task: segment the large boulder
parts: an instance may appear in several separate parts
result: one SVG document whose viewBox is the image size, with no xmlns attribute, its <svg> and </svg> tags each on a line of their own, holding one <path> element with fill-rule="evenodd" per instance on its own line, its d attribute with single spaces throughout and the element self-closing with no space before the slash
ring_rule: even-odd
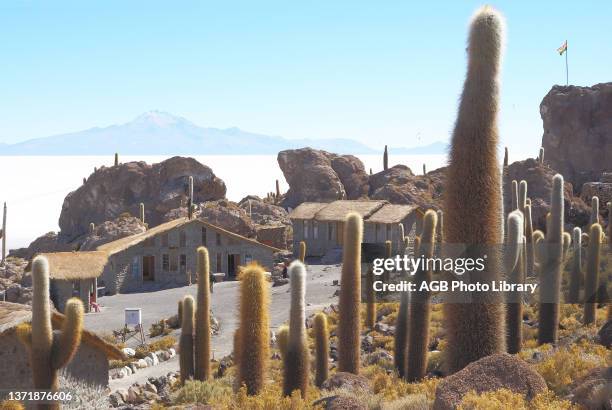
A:
<svg viewBox="0 0 612 410">
<path fill-rule="evenodd" d="M 35 255 L 39 253 L 52 252 L 60 252 L 76 250 L 77 245 L 69 243 L 68 241 L 61 237 L 55 232 L 49 232 L 44 234 L 32 241 L 28 247 L 10 250 L 10 255 L 12 256 L 29 260 Z"/>
<path fill-rule="evenodd" d="M 111 221 L 107 221 L 97 226 L 94 226 L 94 230 L 78 240 L 80 242 L 79 247 L 80 251 L 94 250 L 100 245 L 129 236 L 145 232 L 147 228 L 145 224 L 138 218 L 127 215 L 122 215 Z"/>
<path fill-rule="evenodd" d="M 555 85 L 544 98 L 540 105 L 540 114 L 543 121 L 544 133 L 542 139 L 542 145 L 545 150 L 545 162 L 558 171 L 578 189 L 586 182 L 599 181 L 602 171 L 612 171 L 612 114 L 612 83 L 602 83 L 591 87 L 563 86 Z"/>
<path fill-rule="evenodd" d="M 572 402 L 585 409 L 612 410 L 612 367 L 599 367 L 590 370 L 583 378 L 574 383 L 570 396 Z"/>
<path fill-rule="evenodd" d="M 343 156 L 309 148 L 280 151 L 276 159 L 290 187 L 281 204 L 286 208 L 294 208 L 303 202 L 329 202 L 339 199 L 355 199 L 366 196 L 368 192 L 367 182 L 368 178 L 362 162 L 356 157 L 348 155 Z"/>
<path fill-rule="evenodd" d="M 457 408 L 465 394 L 473 390 L 479 393 L 498 390 L 504 388 L 523 395 L 530 399 L 536 395 L 547 390 L 546 382 L 529 364 L 514 356 L 505 353 L 488 356 L 470 364 L 460 371 L 441 380 L 437 386 L 433 410 L 451 410 Z"/>
<path fill-rule="evenodd" d="M 145 203 L 145 221 L 151 227 L 161 223 L 165 214 L 169 211 L 185 204 L 187 200 L 188 177 L 192 176 L 194 180 L 194 203 L 221 199 L 225 197 L 226 189 L 225 183 L 214 174 L 211 169 L 192 158 L 174 157 L 152 165 L 142 162 L 131 162 L 109 167 L 101 167 L 88 177 L 84 184 L 65 198 L 59 220 L 61 235 L 69 241 L 88 232 L 90 223 L 98 224 L 115 218 L 124 213 L 139 215 L 139 203 Z"/>
<path fill-rule="evenodd" d="M 441 209 L 442 205 L 442 194 L 445 181 L 445 174 L 446 168 L 441 168 L 430 172 L 425 175 L 414 175 L 410 168 L 404 165 L 396 165 L 392 167 L 370 176 L 369 181 L 370 190 L 369 195 L 371 199 L 386 200 L 392 203 L 399 204 L 415 204 L 425 208 Z"/>
<path fill-rule="evenodd" d="M 519 182 L 524 179 L 527 183 L 527 196 L 531 198 L 532 208 L 532 218 L 535 229 L 545 229 L 546 215 L 550 210 L 550 205 L 553 176 L 559 172 L 549 166 L 540 164 L 536 159 L 530 158 L 525 160 L 512 163 L 505 169 L 504 180 L 504 209 L 507 211 L 511 209 L 511 189 L 512 180 Z M 576 226 L 582 226 L 588 223 L 590 211 L 590 208 L 579 197 L 574 196 L 572 183 L 565 181 L 564 188 L 564 197 L 565 219 L 566 223 Z"/>
</svg>

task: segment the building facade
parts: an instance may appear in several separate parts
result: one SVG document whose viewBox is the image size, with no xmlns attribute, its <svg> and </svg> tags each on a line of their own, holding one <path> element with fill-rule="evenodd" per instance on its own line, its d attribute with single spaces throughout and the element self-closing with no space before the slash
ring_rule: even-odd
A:
<svg viewBox="0 0 612 410">
<path fill-rule="evenodd" d="M 317 203 L 309 202 L 301 204 L 289 214 L 293 224 L 294 244 L 305 241 L 307 256 L 320 257 L 331 251 L 341 250 L 343 242 L 345 216 L 352 211 L 361 215 L 364 221 L 363 238 L 363 243 L 384 243 L 388 240 L 392 241 L 393 253 L 400 253 L 402 249 L 403 237 L 402 239 L 400 224 L 404 227 L 404 236 L 410 236 L 421 212 L 418 206 L 390 204 L 386 201 L 366 200 L 339 200 L 329 203 Z M 293 246 L 296 252 L 299 247 Z"/>
<path fill-rule="evenodd" d="M 164 287 L 182 286 L 196 282 L 197 248 L 204 245 L 209 251 L 211 273 L 223 273 L 226 279 L 235 279 L 239 272 L 239 267 L 255 261 L 270 271 L 274 261 L 274 255 L 279 249 L 228 231 L 199 219 L 180 218 L 151 228 L 145 232 L 120 239 L 100 246 L 96 251 L 86 252 L 64 252 L 44 254 L 49 260 L 52 298 L 58 309 L 62 309 L 67 299 L 72 296 L 79 296 L 87 307 L 97 295 L 97 290 L 106 295 L 141 291 Z"/>
</svg>

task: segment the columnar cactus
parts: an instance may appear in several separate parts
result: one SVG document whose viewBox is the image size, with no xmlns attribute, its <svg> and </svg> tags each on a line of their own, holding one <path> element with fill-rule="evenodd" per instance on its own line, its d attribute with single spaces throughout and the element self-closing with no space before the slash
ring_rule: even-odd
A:
<svg viewBox="0 0 612 410">
<path fill-rule="evenodd" d="M 491 7 L 486 6 L 478 10 L 471 22 L 468 49 L 468 69 L 452 139 L 445 189 L 445 242 L 469 245 L 461 257 L 478 258 L 489 255 L 484 272 L 472 273 L 470 280 L 488 282 L 500 279 L 501 263 L 499 248 L 503 241 L 502 229 L 503 225 L 501 191 L 501 177 L 497 154 L 498 135 L 497 124 L 499 84 L 498 76 L 503 38 L 503 27 L 502 16 Z M 470 295 L 471 303 L 446 303 L 444 307 L 445 324 L 448 344 L 445 361 L 449 373 L 454 373 L 472 362 L 489 355 L 505 351 L 504 307 L 495 295 L 481 295 L 474 293 Z"/>
<path fill-rule="evenodd" d="M 211 303 L 210 290 L 210 267 L 208 250 L 204 247 L 197 248 L 197 281 L 198 285 L 197 292 L 197 308 L 195 314 L 195 354 L 194 359 L 195 375 L 195 379 L 204 381 L 210 378 L 210 365 L 211 351 L 210 328 L 210 307 Z"/>
<path fill-rule="evenodd" d="M 423 163 L 423 175 L 426 175 L 427 174 L 426 165 L 427 164 Z"/>
<path fill-rule="evenodd" d="M 551 211 L 548 219 L 545 243 L 545 257 L 542 263 L 541 271 L 539 317 L 539 325 L 538 340 L 539 344 L 549 343 L 555 344 L 558 338 L 559 306 L 563 249 L 564 205 L 564 183 L 562 175 L 558 174 L 553 177 L 553 186 L 551 196 Z"/>
<path fill-rule="evenodd" d="M 180 378 L 182 385 L 186 381 L 194 377 L 194 300 L 192 296 L 188 295 L 183 298 L 182 304 L 181 325 L 181 333 L 179 341 L 179 350 L 180 356 L 179 360 L 180 370 Z"/>
<path fill-rule="evenodd" d="M 578 303 L 579 301 L 580 285 L 582 281 L 582 232 L 579 227 L 575 227 L 572 232 L 573 240 L 573 260 L 569 286 L 568 303 Z"/>
<path fill-rule="evenodd" d="M 90 234 L 94 234 L 95 232 L 95 224 L 92 222 L 90 222 L 89 227 L 89 232 Z"/>
<path fill-rule="evenodd" d="M 437 238 L 436 239 L 439 244 L 445 243 L 444 242 L 444 214 L 442 210 L 438 210 L 437 213 L 437 230 L 436 234 Z"/>
<path fill-rule="evenodd" d="M 518 182 L 514 179 L 511 184 L 511 209 L 508 211 L 513 211 L 519 208 L 519 203 Z"/>
<path fill-rule="evenodd" d="M 284 365 L 286 362 L 286 360 L 289 342 L 289 326 L 285 325 L 280 326 L 276 335 L 276 344 L 281 355 L 282 360 Z"/>
<path fill-rule="evenodd" d="M 584 324 L 587 325 L 595 322 L 595 321 L 599 280 L 600 260 L 602 229 L 598 223 L 593 223 L 590 228 L 589 237 L 590 237 L 587 258 L 587 267 L 585 279 L 584 310 Z"/>
<path fill-rule="evenodd" d="M 524 274 L 523 251 L 524 245 L 523 241 L 524 235 L 523 220 L 522 213 L 517 210 L 512 212 L 508 215 L 507 226 L 506 244 L 504 255 L 504 266 L 509 282 L 519 284 L 524 283 Z M 522 336 L 522 298 L 520 294 L 510 293 L 507 298 L 506 323 L 507 321 L 507 352 L 513 354 L 517 353 L 521 350 Z"/>
<path fill-rule="evenodd" d="M 541 147 L 539 151 L 539 154 L 538 159 L 539 163 L 543 165 L 544 163 L 544 147 Z"/>
<path fill-rule="evenodd" d="M 315 361 L 316 365 L 315 378 L 315 385 L 319 388 L 328 377 L 329 369 L 329 333 L 327 321 L 327 317 L 324 312 L 320 312 L 315 315 L 313 327 L 314 328 L 315 348 Z"/>
<path fill-rule="evenodd" d="M 32 263 L 32 288 L 33 292 L 31 325 L 25 324 L 18 326 L 17 335 L 28 351 L 32 371 L 33 385 L 34 389 L 55 391 L 59 390 L 58 370 L 66 366 L 71 361 L 79 347 L 81 339 L 83 319 L 83 304 L 78 298 L 72 298 L 67 301 L 65 309 L 65 319 L 59 337 L 54 338 L 51 317 L 49 294 L 49 265 L 47 259 L 43 256 L 37 256 Z M 59 409 L 59 403 L 53 402 L 47 405 L 39 405 L 38 408 L 51 409 Z"/>
<path fill-rule="evenodd" d="M 525 180 L 521 180 L 519 184 L 518 197 L 518 208 L 524 215 L 525 211 L 525 207 L 527 202 L 527 183 Z"/>
<path fill-rule="evenodd" d="M 140 220 L 144 225 L 145 221 L 145 210 L 144 203 L 141 202 L 139 205 L 139 218 Z"/>
<path fill-rule="evenodd" d="M 427 365 L 427 359 L 429 340 L 430 314 L 430 292 L 425 290 L 420 290 L 420 285 L 431 282 L 432 271 L 428 269 L 421 269 L 415 273 L 414 279 L 418 290 L 412 294 L 412 299 L 410 303 L 409 318 L 409 336 L 407 349 L 406 370 L 405 374 L 408 381 L 413 382 L 420 380 L 425 377 Z M 434 253 L 435 243 L 435 236 L 437 220 L 437 212 L 430 210 L 425 213 L 423 233 L 421 237 L 420 251 L 425 258 L 432 258 Z"/>
<path fill-rule="evenodd" d="M 599 199 L 596 195 L 591 198 L 591 211 L 589 225 L 593 225 L 594 224 L 599 223 Z"/>
<path fill-rule="evenodd" d="M 525 256 L 526 260 L 526 275 L 532 276 L 535 272 L 535 256 L 533 236 L 532 208 L 530 203 L 525 205 L 524 220 L 525 226 L 526 248 L 526 252 Z"/>
<path fill-rule="evenodd" d="M 366 309 L 365 326 L 373 331 L 376 321 L 376 295 L 374 289 L 374 276 L 373 269 L 369 268 L 366 273 L 366 287 L 365 291 L 366 303 Z"/>
<path fill-rule="evenodd" d="M 279 198 L 280 198 L 281 193 L 280 192 L 280 188 L 279 181 L 277 178 L 275 181 L 276 195 L 277 200 Z"/>
<path fill-rule="evenodd" d="M 264 385 L 268 367 L 269 353 L 269 319 L 268 315 L 269 295 L 268 286 L 263 268 L 255 264 L 250 264 L 243 269 L 240 282 L 240 340 L 239 345 L 240 351 L 238 355 L 240 359 L 238 370 L 238 382 L 240 386 L 244 384 L 249 395 L 255 395 L 259 393 Z"/>
<path fill-rule="evenodd" d="M 509 162 L 508 147 L 506 147 L 504 148 L 504 152 L 503 167 L 506 168 L 509 164 Z"/>
<path fill-rule="evenodd" d="M 310 355 L 307 345 L 305 319 L 306 268 L 300 261 L 294 261 L 289 267 L 290 282 L 291 290 L 291 298 L 289 324 L 289 337 L 284 368 L 284 395 L 289 396 L 295 390 L 300 390 L 302 397 L 306 397 L 306 392 L 308 385 L 309 373 Z"/>
<path fill-rule="evenodd" d="M 388 170 L 388 150 L 387 145 L 385 145 L 383 157 L 383 169 L 384 171 Z"/>
<path fill-rule="evenodd" d="M 398 249 L 402 249 L 405 237 L 405 232 L 404 225 L 403 223 L 399 223 L 398 226 Z"/>
<path fill-rule="evenodd" d="M 193 191 L 194 193 L 193 184 L 193 176 L 189 176 L 188 181 L 188 201 L 187 205 L 188 211 L 188 218 L 192 220 L 194 209 L 194 200 Z"/>
<path fill-rule="evenodd" d="M 299 246 L 299 258 L 298 256 L 299 261 L 303 263 L 305 262 L 306 252 L 306 245 L 305 241 L 300 241 Z"/>
<path fill-rule="evenodd" d="M 118 166 L 119 164 L 119 155 L 120 154 L 116 153 L 114 155 L 114 166 Z"/>
<path fill-rule="evenodd" d="M 562 240 L 563 242 L 563 249 L 562 253 L 563 255 L 562 258 L 564 262 L 567 258 L 568 253 L 571 245 L 572 239 L 572 235 L 567 232 L 563 232 Z"/>
<path fill-rule="evenodd" d="M 400 298 L 400 302 L 395 325 L 396 328 L 394 336 L 394 366 L 400 378 L 404 378 L 405 377 L 408 334 L 409 312 L 409 292 L 401 292 Z M 413 255 L 414 258 L 418 257 L 417 254 L 418 242 L 420 242 L 420 238 L 416 237 L 414 242 Z M 404 255 L 408 255 L 410 251 L 407 243 L 403 250 Z M 406 272 L 402 272 L 403 279 L 406 279 Z"/>
<path fill-rule="evenodd" d="M 363 233 L 363 220 L 359 214 L 351 212 L 347 216 L 345 224 L 343 247 L 343 259 L 341 275 L 341 285 L 339 299 L 339 321 L 337 329 L 338 339 L 338 370 L 351 373 L 358 374 L 360 366 L 360 335 L 361 331 L 360 320 L 361 274 L 361 248 Z"/>
</svg>

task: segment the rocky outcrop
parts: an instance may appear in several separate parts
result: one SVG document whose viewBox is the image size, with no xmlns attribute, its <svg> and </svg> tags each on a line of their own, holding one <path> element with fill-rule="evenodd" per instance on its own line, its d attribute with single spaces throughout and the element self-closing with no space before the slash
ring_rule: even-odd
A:
<svg viewBox="0 0 612 410">
<path fill-rule="evenodd" d="M 78 240 L 79 244 L 79 250 L 85 251 L 90 250 L 94 250 L 99 246 L 109 242 L 129 236 L 145 232 L 147 228 L 145 224 L 138 218 L 125 215 L 117 218 L 112 221 L 107 221 L 99 225 L 94 227 L 94 231 L 86 235 Z"/>
<path fill-rule="evenodd" d="M 28 247 L 10 250 L 10 255 L 18 258 L 22 258 L 28 260 L 32 259 L 33 256 L 39 253 L 46 252 L 59 252 L 76 250 L 77 245 L 73 244 L 61 239 L 56 232 L 49 232 L 35 239 Z"/>
<path fill-rule="evenodd" d="M 572 403 L 574 403 L 585 409 L 605 409 L 607 410 L 612 408 L 612 403 L 610 399 L 612 396 L 612 366 L 608 367 L 599 367 L 592 369 L 583 377 L 574 384 L 570 395 Z"/>
<path fill-rule="evenodd" d="M 15 257 L 8 257 L 3 265 L 0 265 L 0 292 L 4 292 L 4 299 L 8 302 L 27 304 L 31 303 L 32 296 L 31 285 L 31 276 L 25 272 L 28 262 L 27 260 Z"/>
<path fill-rule="evenodd" d="M 363 164 L 358 158 L 348 155 L 343 156 L 309 148 L 303 148 L 294 150 L 287 150 L 279 152 L 277 159 L 279 165 L 289 186 L 288 190 L 282 203 L 285 208 L 293 208 L 303 202 L 329 202 L 339 199 L 356 199 L 367 195 L 369 189 L 367 185 L 368 176 L 365 171 Z"/>
<path fill-rule="evenodd" d="M 442 194 L 445 181 L 445 172 L 446 168 L 441 168 L 430 172 L 425 175 L 414 175 L 408 166 L 402 165 L 396 165 L 392 167 L 370 176 L 369 181 L 370 188 L 369 195 L 371 199 L 387 200 L 392 203 L 399 204 L 415 204 L 425 208 L 441 209 Z"/>
<path fill-rule="evenodd" d="M 513 179 L 519 182 L 524 179 L 527 183 L 527 196 L 531 198 L 532 206 L 532 216 L 534 229 L 545 229 L 546 215 L 550 209 L 550 201 L 552 189 L 552 182 L 554 175 L 559 172 L 546 165 L 542 165 L 535 159 L 530 158 L 522 161 L 518 161 L 511 164 L 505 169 L 504 178 L 504 208 L 506 212 L 511 209 L 511 184 Z M 566 181 L 564 187 L 565 205 L 565 220 L 567 224 L 574 226 L 583 226 L 588 223 L 590 208 L 578 197 L 574 196 L 572 184 Z"/>
<path fill-rule="evenodd" d="M 139 203 L 145 203 L 145 220 L 150 227 L 160 224 L 166 213 L 185 204 L 187 200 L 188 177 L 192 176 L 194 180 L 194 203 L 221 199 L 225 197 L 226 189 L 225 183 L 214 174 L 211 169 L 192 158 L 174 157 L 162 162 L 151 165 L 144 162 L 131 162 L 109 167 L 101 167 L 88 177 L 84 184 L 65 198 L 59 220 L 61 236 L 70 241 L 88 232 L 90 223 L 98 224 L 115 218 L 122 214 L 127 213 L 135 216 L 139 214 Z"/>
<path fill-rule="evenodd" d="M 460 371 L 441 380 L 437 386 L 433 408 L 437 410 L 451 410 L 457 408 L 465 394 L 471 391 L 478 393 L 498 390 L 504 388 L 516 393 L 523 394 L 529 399 L 542 392 L 547 390 L 546 382 L 529 364 L 518 358 L 505 353 L 488 356 L 470 364 Z"/>
<path fill-rule="evenodd" d="M 578 189 L 586 182 L 599 181 L 602 171 L 612 171 L 612 115 L 612 83 L 603 83 L 589 87 L 567 86 L 554 86 L 544 98 L 540 105 L 540 112 L 543 122 L 544 133 L 542 139 L 542 145 L 545 150 L 545 163 L 557 170 Z"/>
<path fill-rule="evenodd" d="M 580 194 L 581 199 L 586 203 L 591 203 L 592 196 L 598 196 L 601 208 L 605 208 L 607 203 L 612 201 L 612 173 L 604 173 L 598 182 L 588 182 L 583 185 Z M 605 210 L 600 208 L 600 212 Z"/>
</svg>

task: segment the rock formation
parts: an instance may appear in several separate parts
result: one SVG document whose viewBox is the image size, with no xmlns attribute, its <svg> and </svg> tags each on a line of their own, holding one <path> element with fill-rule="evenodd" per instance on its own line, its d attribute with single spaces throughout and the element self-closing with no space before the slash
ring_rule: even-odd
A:
<svg viewBox="0 0 612 410">
<path fill-rule="evenodd" d="M 85 183 L 65 198 L 59 221 L 61 236 L 70 241 L 88 232 L 90 223 L 98 224 L 115 218 L 126 212 L 136 217 L 139 213 L 139 204 L 144 202 L 147 223 L 151 226 L 158 225 L 168 211 L 179 207 L 187 202 L 187 191 L 188 177 L 192 176 L 194 180 L 194 203 L 221 199 L 225 197 L 226 189 L 225 183 L 214 174 L 211 169 L 192 158 L 174 157 L 152 165 L 142 162 L 130 162 L 111 167 L 101 167 L 88 177 Z"/>
<path fill-rule="evenodd" d="M 544 162 L 562 174 L 566 180 L 572 183 L 575 189 L 580 189 L 585 182 L 599 181 L 603 171 L 612 171 L 612 118 L 610 114 L 612 110 L 612 83 L 603 83 L 589 87 L 567 86 L 554 86 L 544 98 L 540 105 L 540 112 L 543 122 L 544 133 L 542 139 L 542 145 L 545 150 L 545 158 Z"/>
<path fill-rule="evenodd" d="M 392 167 L 370 176 L 369 181 L 370 190 L 368 195 L 372 199 L 380 199 L 387 200 L 392 203 L 401 204 L 415 204 L 426 208 L 441 209 L 441 199 L 445 178 L 445 172 L 446 168 L 441 168 L 430 172 L 425 175 L 414 175 L 410 168 L 404 165 L 396 165 Z"/>
<path fill-rule="evenodd" d="M 368 177 L 362 162 L 356 157 L 349 155 L 342 156 L 324 151 L 307 148 L 281 151 L 276 158 L 289 186 L 289 188 L 282 203 L 285 208 L 294 208 L 302 202 L 329 202 L 339 199 L 356 199 L 366 195 L 368 191 L 367 181 Z"/>
</svg>

